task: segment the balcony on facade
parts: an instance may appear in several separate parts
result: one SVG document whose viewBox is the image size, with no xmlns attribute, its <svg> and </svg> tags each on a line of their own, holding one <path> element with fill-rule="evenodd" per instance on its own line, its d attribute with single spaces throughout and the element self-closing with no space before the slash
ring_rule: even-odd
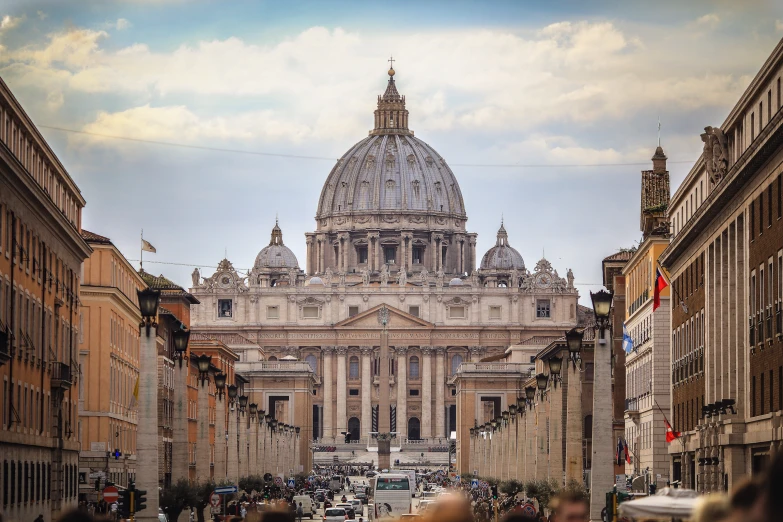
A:
<svg viewBox="0 0 783 522">
<path fill-rule="evenodd" d="M 463 362 L 458 367 L 454 375 L 448 380 L 448 384 L 454 385 L 457 377 L 461 375 L 474 374 L 503 374 L 507 375 L 511 374 L 518 375 L 522 377 L 532 377 L 532 372 L 529 364 L 521 363 L 491 362 Z"/>
<path fill-rule="evenodd" d="M 629 398 L 625 399 L 625 414 L 632 418 L 638 418 L 639 414 L 638 403 L 638 398 L 634 397 L 635 398 Z"/>
<path fill-rule="evenodd" d="M 56 361 L 51 363 L 51 385 L 52 389 L 59 389 L 66 390 L 70 389 L 73 382 L 72 379 L 71 366 L 65 363 Z"/>
</svg>

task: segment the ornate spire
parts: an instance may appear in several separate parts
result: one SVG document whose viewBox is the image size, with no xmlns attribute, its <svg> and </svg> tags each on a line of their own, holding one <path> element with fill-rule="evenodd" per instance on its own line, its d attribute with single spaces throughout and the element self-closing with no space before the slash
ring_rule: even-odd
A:
<svg viewBox="0 0 783 522">
<path fill-rule="evenodd" d="M 502 222 L 497 234 L 496 246 L 508 246 L 508 235 L 503 223 Z"/>
<path fill-rule="evenodd" d="M 391 134 L 402 134 L 411 135 L 414 133 L 408 129 L 408 112 L 405 107 L 405 97 L 398 92 L 394 78 L 396 72 L 393 67 L 394 58 L 389 58 L 390 68 L 388 71 L 389 78 L 386 90 L 383 95 L 378 96 L 377 107 L 375 111 L 375 119 L 374 130 L 370 131 L 370 135 Z"/>
<path fill-rule="evenodd" d="M 277 216 L 276 218 L 276 222 L 271 234 L 271 239 L 269 245 L 277 245 L 284 246 L 281 228 L 279 226 Z"/>
</svg>

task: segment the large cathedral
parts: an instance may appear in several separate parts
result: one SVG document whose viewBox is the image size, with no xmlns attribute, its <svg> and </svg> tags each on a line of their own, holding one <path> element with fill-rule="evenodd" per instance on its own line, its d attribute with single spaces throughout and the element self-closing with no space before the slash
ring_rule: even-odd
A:
<svg viewBox="0 0 783 522">
<path fill-rule="evenodd" d="M 465 204 L 457 179 L 442 156 L 410 130 L 406 99 L 397 90 L 394 69 L 390 69 L 385 93 L 378 97 L 373 130 L 339 159 L 325 181 L 317 207 L 315 232 L 306 233 L 307 256 L 303 264 L 286 245 L 278 222 L 272 229 L 269 244 L 261 249 L 250 272 L 240 275 L 225 258 L 211 276 L 194 271 L 191 292 L 201 302 L 192 309 L 193 330 L 222 341 L 241 356 L 235 370 L 250 382 L 244 387 L 251 400 L 283 423 L 302 427 L 304 440 L 335 441 L 344 433 L 364 442 L 376 431 L 379 393 L 390 394 L 392 429 L 402 441 L 443 438 L 456 429 L 456 396 L 452 377 L 461 365 L 498 357 L 533 338 L 559 336 L 577 324 L 577 294 L 570 269 L 564 279 L 545 258 L 529 270 L 519 252 L 510 245 L 506 228 L 501 224 L 495 243 L 476 265 L 476 233 L 468 231 Z M 381 327 L 376 311 L 385 305 L 390 311 L 391 377 L 389 390 L 379 390 L 378 351 Z M 310 374 L 307 380 L 294 379 L 298 371 Z"/>
</svg>

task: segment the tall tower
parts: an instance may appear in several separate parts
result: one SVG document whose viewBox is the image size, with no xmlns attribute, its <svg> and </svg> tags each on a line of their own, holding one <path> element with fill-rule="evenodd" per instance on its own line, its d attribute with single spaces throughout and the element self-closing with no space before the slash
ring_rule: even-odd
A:
<svg viewBox="0 0 783 522">
<path fill-rule="evenodd" d="M 668 207 L 670 200 L 670 181 L 669 172 L 666 168 L 667 157 L 659 143 L 652 160 L 654 169 L 642 171 L 641 186 L 640 226 L 644 239 L 653 233 L 657 235 L 668 234 Z"/>
<path fill-rule="evenodd" d="M 389 78 L 387 88 L 383 95 L 378 96 L 377 108 L 374 113 L 375 119 L 374 129 L 370 131 L 370 135 L 392 134 L 413 135 L 413 131 L 408 130 L 408 112 L 405 106 L 405 96 L 399 94 L 394 81 L 395 70 L 391 66 L 388 72 Z M 394 62 L 391 58 L 389 62 Z"/>
</svg>

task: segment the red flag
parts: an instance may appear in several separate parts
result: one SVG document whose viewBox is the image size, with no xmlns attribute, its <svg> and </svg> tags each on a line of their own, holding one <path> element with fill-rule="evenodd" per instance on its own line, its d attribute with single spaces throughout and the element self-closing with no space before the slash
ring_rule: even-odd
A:
<svg viewBox="0 0 783 522">
<path fill-rule="evenodd" d="M 674 431 L 669 422 L 664 417 L 664 421 L 666 428 L 666 440 L 668 444 L 677 439 L 681 437 L 681 432 Z"/>
<path fill-rule="evenodd" d="M 624 438 L 623 442 L 625 454 L 626 462 L 629 464 L 631 464 L 631 460 L 630 453 L 628 447 L 627 442 Z"/>
<path fill-rule="evenodd" d="M 654 297 L 653 312 L 660 306 L 660 298 L 662 290 L 669 286 L 667 282 L 661 273 L 660 269 L 656 268 L 656 279 L 654 289 Z"/>
</svg>

